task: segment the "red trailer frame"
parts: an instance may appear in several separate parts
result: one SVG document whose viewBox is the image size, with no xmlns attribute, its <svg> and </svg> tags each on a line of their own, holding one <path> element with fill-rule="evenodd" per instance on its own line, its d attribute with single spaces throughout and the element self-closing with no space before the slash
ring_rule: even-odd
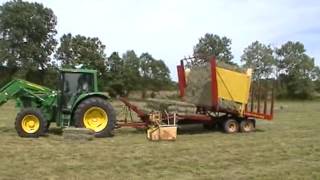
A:
<svg viewBox="0 0 320 180">
<path fill-rule="evenodd" d="M 244 113 L 243 115 L 247 118 L 256 118 L 266 120 L 272 120 L 273 118 L 274 95 L 274 91 L 272 86 L 271 93 L 271 98 L 267 97 L 269 96 L 264 96 L 265 98 L 263 104 L 263 110 L 262 112 L 260 111 L 261 107 L 261 99 L 262 93 L 260 83 L 258 83 L 259 85 L 258 89 L 256 92 L 253 85 L 251 87 L 249 100 L 250 98 L 250 103 L 246 104 Z M 218 97 L 218 96 L 217 74 L 216 69 L 217 65 L 215 56 L 210 58 L 211 76 L 211 87 L 212 97 L 211 101 L 212 101 L 211 111 L 214 112 L 225 112 L 224 110 L 223 110 L 219 108 Z M 184 60 L 195 60 L 198 58 L 196 57 L 190 57 L 188 58 L 184 58 L 186 59 L 180 61 L 180 65 L 177 66 L 178 74 L 178 82 L 180 94 L 180 98 L 181 96 L 182 100 L 185 94 L 185 89 L 187 86 L 185 75 L 185 71 Z M 233 112 L 226 112 L 227 113 L 233 114 Z M 264 92 L 267 93 L 268 95 L 268 92 Z M 257 103 L 255 101 L 256 99 Z"/>
<path fill-rule="evenodd" d="M 165 114 L 161 116 L 163 121 L 173 120 L 174 117 L 177 122 L 188 123 L 201 123 L 209 125 L 214 124 L 218 122 L 226 122 L 226 120 L 231 118 L 238 119 L 238 122 L 246 121 L 251 120 L 255 127 L 255 120 L 253 119 L 271 120 L 273 119 L 274 92 L 272 87 L 271 94 L 271 99 L 266 95 L 263 103 L 263 112 L 260 107 L 261 103 L 261 99 L 262 93 L 260 83 L 258 83 L 258 90 L 257 92 L 252 84 L 250 91 L 249 103 L 245 105 L 245 109 L 243 114 L 239 116 L 239 114 L 232 112 L 228 112 L 224 110 L 219 107 L 218 96 L 217 73 L 216 69 L 217 67 L 216 58 L 212 57 L 210 60 L 211 74 L 212 81 L 211 82 L 212 100 L 212 107 L 196 107 L 199 109 L 204 109 L 204 111 L 198 111 L 193 114 L 184 115 L 180 114 Z M 124 127 L 145 128 L 152 124 L 150 117 L 150 114 L 146 113 L 141 110 L 136 106 L 131 103 L 125 98 L 120 98 L 120 102 L 121 100 L 129 110 L 135 112 L 142 122 L 129 122 L 125 119 L 124 121 L 119 121 L 118 124 L 119 127 Z M 180 61 L 180 65 L 177 66 L 178 78 L 179 82 L 178 83 L 180 95 L 182 101 L 185 94 L 185 89 L 187 86 L 185 71 L 184 60 L 194 60 L 194 57 L 186 59 Z"/>
</svg>

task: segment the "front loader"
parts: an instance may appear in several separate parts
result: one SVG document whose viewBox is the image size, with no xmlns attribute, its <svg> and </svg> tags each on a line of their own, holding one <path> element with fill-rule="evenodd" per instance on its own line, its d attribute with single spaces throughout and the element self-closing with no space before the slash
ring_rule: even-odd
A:
<svg viewBox="0 0 320 180">
<path fill-rule="evenodd" d="M 45 134 L 51 123 L 55 123 L 59 127 L 68 127 L 72 126 L 90 129 L 94 132 L 95 137 L 105 137 L 112 136 L 116 121 L 115 112 L 113 108 L 108 101 L 110 97 L 106 94 L 98 91 L 97 74 L 96 70 L 89 70 L 61 69 L 59 75 L 59 80 L 57 86 L 57 90 L 53 90 L 24 80 L 13 80 L 0 89 L 0 106 L 10 99 L 16 99 L 16 105 L 20 110 L 16 117 L 15 124 L 15 128 L 19 136 L 24 137 L 38 137 Z"/>
</svg>

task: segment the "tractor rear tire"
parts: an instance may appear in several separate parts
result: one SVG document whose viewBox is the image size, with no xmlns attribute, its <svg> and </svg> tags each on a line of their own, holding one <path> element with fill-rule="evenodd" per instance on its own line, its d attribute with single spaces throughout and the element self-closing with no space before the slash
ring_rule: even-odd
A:
<svg viewBox="0 0 320 180">
<path fill-rule="evenodd" d="M 15 122 L 15 128 L 17 132 L 17 133 L 20 137 L 37 138 L 45 134 L 46 128 L 48 123 L 45 119 L 43 114 L 42 113 L 39 109 L 29 108 L 25 108 L 27 109 L 23 109 L 17 114 Z"/>
<path fill-rule="evenodd" d="M 226 119 L 223 124 L 223 128 L 225 133 L 231 134 L 239 132 L 239 124 L 237 120 L 233 119 Z"/>
<path fill-rule="evenodd" d="M 246 133 L 250 132 L 254 130 L 254 124 L 253 120 L 247 119 L 243 119 L 242 121 L 241 119 L 240 126 L 240 132 Z"/>
<path fill-rule="evenodd" d="M 112 106 L 104 99 L 97 97 L 93 97 L 85 100 L 79 104 L 75 112 L 74 113 L 74 118 L 75 126 L 77 127 L 86 128 L 90 129 L 94 131 L 94 136 L 97 137 L 110 137 L 114 135 L 113 131 L 115 127 L 116 119 L 116 115 L 114 110 Z"/>
</svg>

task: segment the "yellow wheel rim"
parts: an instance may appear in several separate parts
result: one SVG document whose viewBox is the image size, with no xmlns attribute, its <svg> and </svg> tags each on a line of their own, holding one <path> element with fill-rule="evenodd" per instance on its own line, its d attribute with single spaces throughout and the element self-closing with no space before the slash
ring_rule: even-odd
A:
<svg viewBox="0 0 320 180">
<path fill-rule="evenodd" d="M 84 126 L 87 128 L 92 130 L 96 132 L 99 132 L 106 128 L 106 127 L 108 123 L 108 117 L 106 111 L 99 107 L 90 107 L 85 113 L 83 118 Z"/>
<path fill-rule="evenodd" d="M 27 133 L 34 133 L 38 131 L 40 127 L 40 122 L 39 118 L 34 115 L 27 115 L 22 119 L 21 123 L 23 131 L 25 131 Z"/>
</svg>

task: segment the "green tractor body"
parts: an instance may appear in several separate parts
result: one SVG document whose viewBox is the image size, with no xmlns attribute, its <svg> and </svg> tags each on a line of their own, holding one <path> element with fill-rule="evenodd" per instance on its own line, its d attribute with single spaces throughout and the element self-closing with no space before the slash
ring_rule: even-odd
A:
<svg viewBox="0 0 320 180">
<path fill-rule="evenodd" d="M 38 137 L 46 132 L 47 129 L 51 123 L 55 123 L 59 127 L 68 127 L 72 126 L 88 128 L 94 131 L 96 137 L 100 137 L 111 136 L 115 123 L 115 114 L 113 108 L 107 101 L 109 97 L 106 93 L 98 92 L 97 71 L 93 70 L 75 69 L 61 69 L 59 75 L 59 80 L 57 86 L 57 90 L 53 90 L 24 80 L 13 80 L 0 89 L 0 106 L 10 99 L 16 99 L 17 106 L 20 110 L 20 112 L 17 116 L 15 124 L 16 129 L 19 135 L 23 137 Z"/>
</svg>

